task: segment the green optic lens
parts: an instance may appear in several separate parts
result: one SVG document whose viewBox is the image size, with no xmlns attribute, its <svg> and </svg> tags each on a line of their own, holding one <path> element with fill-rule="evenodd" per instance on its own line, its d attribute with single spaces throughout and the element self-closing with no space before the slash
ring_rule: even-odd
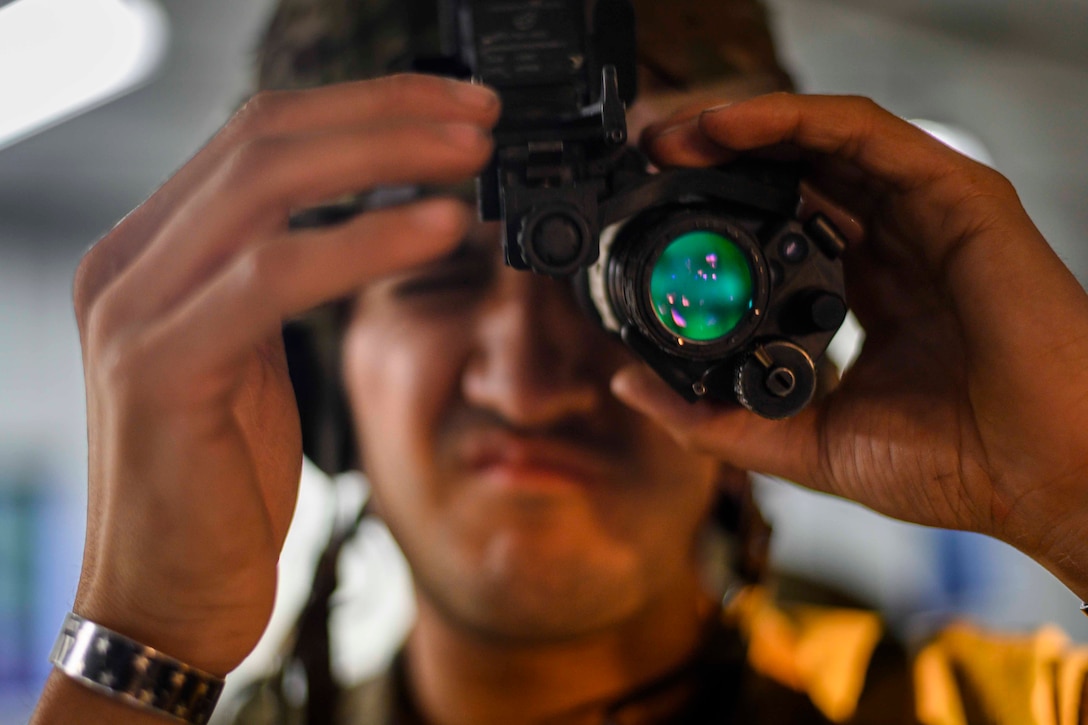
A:
<svg viewBox="0 0 1088 725">
<path fill-rule="evenodd" d="M 659 320 L 669 330 L 681 338 L 701 342 L 713 341 L 730 334 L 753 306 L 753 284 L 752 271 L 745 255 L 735 243 L 720 234 L 704 231 L 694 231 L 679 236 L 664 249 L 651 272 L 650 287 L 651 302 Z"/>
</svg>

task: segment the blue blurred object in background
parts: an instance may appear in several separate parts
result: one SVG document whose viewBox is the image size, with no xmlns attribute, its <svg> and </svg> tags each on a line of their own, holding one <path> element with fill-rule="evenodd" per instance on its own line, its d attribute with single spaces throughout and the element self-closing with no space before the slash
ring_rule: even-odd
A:
<svg viewBox="0 0 1088 725">
<path fill-rule="evenodd" d="M 0 472 L 0 724 L 20 722 L 4 718 L 20 716 L 25 719 L 49 670 L 49 664 L 42 655 L 48 652 L 57 633 L 58 623 L 70 606 L 79 572 L 84 533 L 84 500 L 71 494 L 72 483 L 62 484 L 25 470 L 17 473 Z"/>
</svg>

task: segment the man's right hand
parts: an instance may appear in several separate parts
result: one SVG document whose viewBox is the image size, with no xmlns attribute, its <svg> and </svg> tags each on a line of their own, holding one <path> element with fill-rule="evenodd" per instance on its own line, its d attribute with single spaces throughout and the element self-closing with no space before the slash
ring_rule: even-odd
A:
<svg viewBox="0 0 1088 725">
<path fill-rule="evenodd" d="M 288 226 L 290 212 L 377 186 L 461 181 L 477 173 L 492 152 L 489 131 L 500 113 L 497 97 L 486 89 L 432 77 L 401 76 L 306 91 L 258 94 L 193 160 L 87 253 L 76 274 L 75 301 L 86 375 L 89 436 L 89 515 L 83 570 L 74 608 L 79 614 L 199 668 L 222 675 L 234 668 L 256 646 L 273 606 L 277 561 L 294 508 L 301 463 L 299 422 L 280 335 L 282 320 L 350 293 L 373 278 L 426 261 L 454 248 L 470 223 L 462 203 L 437 199 L 364 214 L 338 227 L 291 231 Z"/>
</svg>

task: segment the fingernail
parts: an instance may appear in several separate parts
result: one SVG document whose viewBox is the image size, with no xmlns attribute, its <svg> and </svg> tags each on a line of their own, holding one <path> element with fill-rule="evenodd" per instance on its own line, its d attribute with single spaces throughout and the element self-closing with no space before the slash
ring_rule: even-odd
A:
<svg viewBox="0 0 1088 725">
<path fill-rule="evenodd" d="M 431 228 L 443 228 L 451 225 L 457 218 L 459 211 L 449 199 L 430 199 L 414 203 L 410 212 L 414 222 L 420 226 Z"/>
<path fill-rule="evenodd" d="M 462 82 L 453 82 L 453 92 L 458 101 L 467 106 L 482 109 L 489 109 L 499 104 L 499 98 L 495 91 L 484 85 Z"/>
<path fill-rule="evenodd" d="M 653 134 L 653 138 L 657 139 L 662 137 L 667 136 L 686 130 L 690 130 L 697 127 L 696 119 L 689 119 L 682 122 L 663 129 Z"/>
<path fill-rule="evenodd" d="M 704 115 L 716 113 L 731 107 L 736 104 L 733 102 L 727 102 L 706 109 L 701 112 L 701 115 Z"/>
<path fill-rule="evenodd" d="M 482 141 L 488 140 L 488 133 L 478 125 L 467 123 L 452 123 L 446 125 L 444 129 L 446 134 L 453 144 L 460 146 L 476 146 Z"/>
</svg>

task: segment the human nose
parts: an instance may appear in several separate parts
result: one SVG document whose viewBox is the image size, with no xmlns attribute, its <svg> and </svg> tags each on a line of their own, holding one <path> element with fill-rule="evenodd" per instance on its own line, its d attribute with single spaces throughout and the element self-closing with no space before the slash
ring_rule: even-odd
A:
<svg viewBox="0 0 1088 725">
<path fill-rule="evenodd" d="M 481 308 L 475 323 L 475 346 L 464 373 L 463 392 L 468 403 L 494 411 L 512 424 L 529 428 L 546 426 L 569 417 L 589 414 L 600 405 L 607 390 L 607 375 L 602 368 L 606 351 L 592 348 L 604 334 L 596 330 L 578 309 L 566 282 L 526 272 L 503 269 L 495 291 Z"/>
</svg>

